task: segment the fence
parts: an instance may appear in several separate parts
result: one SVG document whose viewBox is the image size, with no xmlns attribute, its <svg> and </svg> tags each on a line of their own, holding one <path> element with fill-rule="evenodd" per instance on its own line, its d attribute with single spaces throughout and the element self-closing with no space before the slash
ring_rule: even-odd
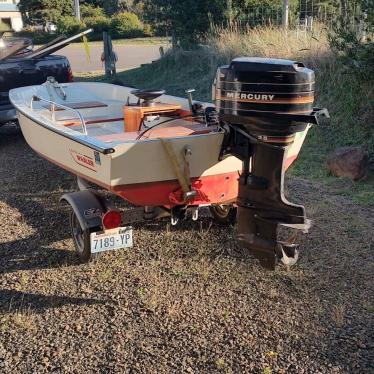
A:
<svg viewBox="0 0 374 374">
<path fill-rule="evenodd" d="M 365 13 L 360 7 L 358 1 L 352 0 L 346 0 L 346 6 L 342 6 L 345 2 L 340 2 L 340 6 L 334 6 L 330 4 L 322 3 L 317 0 L 300 0 L 298 5 L 290 5 L 289 22 L 290 27 L 302 30 L 313 30 L 313 26 L 315 22 L 322 24 L 329 29 L 333 28 L 334 23 L 339 16 L 344 16 L 349 27 L 361 33 L 364 28 Z M 269 25 L 278 26 L 282 24 L 283 1 L 279 0 L 270 6 L 267 4 L 263 4 L 246 8 L 245 15 L 237 17 L 236 21 L 252 27 Z"/>
</svg>

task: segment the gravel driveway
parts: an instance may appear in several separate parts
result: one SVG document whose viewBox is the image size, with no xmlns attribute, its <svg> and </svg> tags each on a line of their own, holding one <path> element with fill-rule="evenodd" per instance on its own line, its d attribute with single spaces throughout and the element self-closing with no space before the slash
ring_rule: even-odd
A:
<svg viewBox="0 0 374 374">
<path fill-rule="evenodd" d="M 315 225 L 310 234 L 302 237 L 303 254 L 299 265 L 291 270 L 279 267 L 274 273 L 263 270 L 236 247 L 235 228 L 219 227 L 206 218 L 200 223 L 185 222 L 169 231 L 165 222 L 136 226 L 134 249 L 106 254 L 91 264 L 81 265 L 77 262 L 68 230 L 68 209 L 59 204 L 59 197 L 65 192 L 74 190 L 74 177 L 38 157 L 15 130 L 2 128 L 0 135 L 0 373 L 263 373 L 374 373 L 373 316 L 373 241 L 374 211 L 357 206 L 340 197 L 329 194 L 318 184 L 299 179 L 293 179 L 291 192 L 295 200 L 304 200 Z"/>
</svg>

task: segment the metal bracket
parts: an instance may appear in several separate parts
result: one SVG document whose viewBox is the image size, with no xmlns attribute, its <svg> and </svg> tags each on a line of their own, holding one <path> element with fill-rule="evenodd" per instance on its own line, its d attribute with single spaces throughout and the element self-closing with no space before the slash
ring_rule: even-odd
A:
<svg viewBox="0 0 374 374">
<path fill-rule="evenodd" d="M 172 215 L 171 218 L 171 224 L 172 226 L 176 226 L 179 220 L 180 219 Z"/>
<path fill-rule="evenodd" d="M 195 207 L 191 209 L 192 211 L 192 219 L 193 221 L 197 221 L 199 217 L 199 208 L 197 207 Z"/>
<path fill-rule="evenodd" d="M 65 91 L 63 89 L 61 85 L 56 81 L 55 77 L 51 76 L 49 76 L 48 78 L 47 76 L 47 81 L 45 82 L 47 89 L 47 91 L 49 91 L 49 87 L 52 87 L 60 98 L 65 101 L 67 97 L 67 95 Z M 50 95 L 51 97 L 51 101 L 52 99 L 52 95 Z"/>
<path fill-rule="evenodd" d="M 191 114 L 195 114 L 195 112 L 193 106 L 193 100 L 192 93 L 196 92 L 195 91 L 195 89 L 189 89 L 185 91 L 187 95 L 189 104 L 189 106 Z"/>
<path fill-rule="evenodd" d="M 78 188 L 80 191 L 84 191 L 85 190 L 90 189 L 90 186 L 87 181 L 81 178 L 82 177 L 77 177 L 77 182 Z"/>
</svg>

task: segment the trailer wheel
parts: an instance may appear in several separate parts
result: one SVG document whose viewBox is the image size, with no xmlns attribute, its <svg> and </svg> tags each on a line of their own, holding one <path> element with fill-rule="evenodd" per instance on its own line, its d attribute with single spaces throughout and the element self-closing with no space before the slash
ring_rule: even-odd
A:
<svg viewBox="0 0 374 374">
<path fill-rule="evenodd" d="M 71 233 L 78 256 L 81 262 L 86 263 L 93 259 L 93 256 L 91 252 L 90 237 L 90 231 L 87 229 L 83 230 L 74 211 L 72 210 L 70 214 L 69 220 Z"/>
<path fill-rule="evenodd" d="M 238 208 L 231 206 L 233 205 L 211 205 L 209 208 L 214 220 L 219 223 L 222 224 L 227 224 L 234 225 L 236 221 L 237 209 Z"/>
</svg>

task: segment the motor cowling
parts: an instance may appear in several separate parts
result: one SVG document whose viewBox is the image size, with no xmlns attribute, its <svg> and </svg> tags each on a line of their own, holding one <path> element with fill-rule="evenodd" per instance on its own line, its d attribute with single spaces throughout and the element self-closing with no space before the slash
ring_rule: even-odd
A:
<svg viewBox="0 0 374 374">
<path fill-rule="evenodd" d="M 227 154 L 235 155 L 243 161 L 243 170 L 239 180 L 239 192 L 237 200 L 238 210 L 238 239 L 242 246 L 246 248 L 257 258 L 264 267 L 273 269 L 279 260 L 289 265 L 294 264 L 298 258 L 297 245 L 292 241 L 282 241 L 278 239 L 278 227 L 281 225 L 306 232 L 310 226 L 303 206 L 290 203 L 284 196 L 284 173 L 291 157 L 296 158 L 306 134 L 311 124 L 317 123 L 320 115 L 328 115 L 327 111 L 313 108 L 315 79 L 314 72 L 299 62 L 277 59 L 241 57 L 233 60 L 230 65 L 219 67 L 213 86 L 213 95 L 220 122 L 227 134 L 222 149 L 222 158 Z"/>
<path fill-rule="evenodd" d="M 233 60 L 230 65 L 220 67 L 217 72 L 214 91 L 216 106 L 220 114 L 234 115 L 248 117 L 254 122 L 260 117 L 269 119 L 269 131 L 276 121 L 271 117 L 271 113 L 308 114 L 312 112 L 314 100 L 315 76 L 314 72 L 306 67 L 301 63 L 288 60 L 241 57 Z M 258 112 L 259 116 L 253 116 L 254 112 Z"/>
</svg>

